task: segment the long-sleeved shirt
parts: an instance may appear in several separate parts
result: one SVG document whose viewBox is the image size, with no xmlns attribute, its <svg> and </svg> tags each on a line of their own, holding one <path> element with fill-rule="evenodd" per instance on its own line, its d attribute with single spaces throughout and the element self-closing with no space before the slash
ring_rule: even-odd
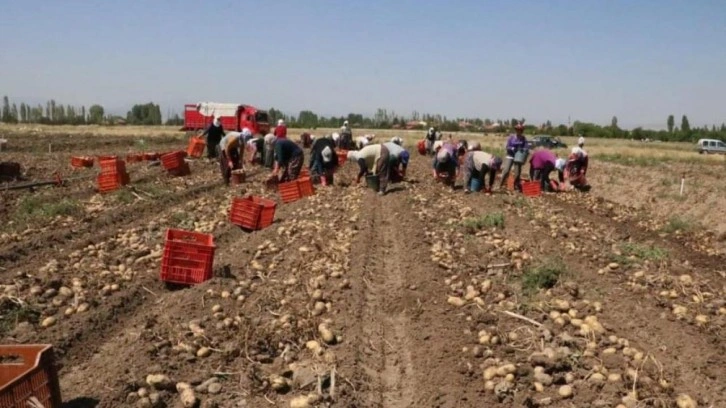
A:
<svg viewBox="0 0 726 408">
<path fill-rule="evenodd" d="M 395 143 L 389 142 L 383 143 L 383 145 L 388 149 L 390 158 L 398 160 L 400 158 L 400 154 L 404 151 L 403 147 L 402 147 Z"/>
<path fill-rule="evenodd" d="M 450 143 L 443 143 L 440 150 L 435 156 L 433 162 L 433 167 L 434 169 L 438 167 L 439 163 L 438 155 L 443 151 L 449 152 L 449 159 L 448 164 L 452 163 L 454 167 L 458 168 L 459 166 L 458 160 L 456 152 L 456 146 Z"/>
<path fill-rule="evenodd" d="M 549 166 L 554 169 L 557 159 L 556 155 L 551 151 L 547 149 L 541 149 L 534 152 L 531 157 L 530 161 L 530 165 L 532 169 L 536 169 L 540 170 L 545 168 Z"/>
<path fill-rule="evenodd" d="M 287 166 L 291 159 L 299 155 L 304 154 L 302 150 L 296 143 L 286 138 L 284 139 L 280 139 L 275 142 L 274 151 L 276 161 L 278 162 L 280 166 Z"/>
<path fill-rule="evenodd" d="M 494 156 L 486 152 L 480 151 L 471 151 L 466 154 L 463 168 L 464 184 L 465 188 L 468 188 L 473 172 L 476 171 L 480 173 L 483 181 L 484 171 L 488 171 L 491 162 Z M 490 185 L 493 183 L 493 176 L 492 176 Z"/>
<path fill-rule="evenodd" d="M 245 145 L 242 143 L 240 143 L 241 139 L 241 132 L 228 132 L 222 139 L 219 144 L 221 150 L 229 157 L 229 153 L 234 149 L 240 149 L 244 150 Z"/>
<path fill-rule="evenodd" d="M 287 132 L 287 127 L 284 125 L 277 125 L 274 130 L 274 134 L 277 138 L 282 139 L 286 138 Z"/>
<path fill-rule="evenodd" d="M 526 137 L 524 135 L 520 138 L 515 134 L 511 134 L 507 141 L 506 147 L 507 157 L 513 158 L 516 152 L 520 150 L 524 150 L 524 151 L 528 150 L 528 145 Z"/>
<path fill-rule="evenodd" d="M 374 172 L 377 161 L 381 158 L 381 144 L 372 144 L 366 146 L 360 150 L 356 152 L 356 160 L 358 161 L 362 159 L 365 163 L 365 165 L 369 172 Z"/>
<path fill-rule="evenodd" d="M 326 167 L 333 167 L 338 166 L 338 157 L 335 151 L 335 144 L 333 140 L 326 138 L 321 138 L 315 140 L 312 144 L 311 148 L 310 159 L 309 167 L 312 168 L 317 161 L 321 166 Z M 331 162 L 327 163 L 323 163 L 322 152 L 326 147 L 330 148 L 334 152 L 331 156 Z"/>
<path fill-rule="evenodd" d="M 202 135 L 203 136 L 207 136 L 208 140 L 217 140 L 222 138 L 225 134 L 225 133 L 221 124 L 220 122 L 220 126 L 215 126 L 211 124 L 205 129 Z"/>
</svg>

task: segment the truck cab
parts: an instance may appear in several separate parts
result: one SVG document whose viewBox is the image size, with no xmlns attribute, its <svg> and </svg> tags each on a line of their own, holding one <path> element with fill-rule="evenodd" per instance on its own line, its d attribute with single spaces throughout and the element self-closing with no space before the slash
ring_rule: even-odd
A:
<svg viewBox="0 0 726 408">
<path fill-rule="evenodd" d="M 184 112 L 184 126 L 179 130 L 190 132 L 196 132 L 204 129 L 210 125 L 213 121 L 215 116 L 219 116 L 223 128 L 228 131 L 240 131 L 246 127 L 255 135 L 264 135 L 270 132 L 269 116 L 266 111 L 258 109 L 252 105 L 204 102 L 195 104 L 186 104 Z"/>
</svg>

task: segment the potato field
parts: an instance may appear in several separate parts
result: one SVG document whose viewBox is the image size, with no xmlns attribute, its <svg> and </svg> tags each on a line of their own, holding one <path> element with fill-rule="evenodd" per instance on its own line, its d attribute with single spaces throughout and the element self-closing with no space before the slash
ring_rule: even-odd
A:
<svg viewBox="0 0 726 408">
<path fill-rule="evenodd" d="M 567 192 L 531 198 L 508 192 L 463 194 L 433 181 L 430 158 L 419 155 L 414 146 L 424 132 L 408 132 L 405 145 L 412 154 L 405 182 L 391 185 L 385 197 L 355 182 L 357 166 L 349 161 L 336 173 L 334 186 L 315 185 L 315 195 L 283 204 L 276 190 L 264 186 L 269 170 L 255 165 L 242 185 L 225 187 L 216 162 L 188 159 L 191 174 L 175 178 L 149 160 L 126 164 L 131 183 L 105 195 L 95 191 L 98 168 L 71 169 L 71 157 L 186 150 L 186 138 L 178 134 L 147 135 L 58 133 L 19 131 L 4 136 L 8 141 L 0 160 L 20 162 L 28 180 L 67 180 L 66 184 L 0 191 L 0 344 L 52 344 L 64 407 L 392 407 L 561 407 L 565 408 L 726 407 L 726 256 L 718 247 L 718 235 L 701 228 L 665 228 L 668 219 L 597 194 L 599 177 L 590 193 Z M 215 248 L 212 280 L 188 287 L 167 285 L 159 279 L 165 234 L 169 228 L 213 234 Z M 227 220 L 232 198 L 249 194 L 277 201 L 273 225 L 258 231 L 246 232 Z M 595 149 L 590 150 L 591 172 L 597 173 L 600 163 Z M 7 187 L 28 181 L 3 183 Z"/>
</svg>

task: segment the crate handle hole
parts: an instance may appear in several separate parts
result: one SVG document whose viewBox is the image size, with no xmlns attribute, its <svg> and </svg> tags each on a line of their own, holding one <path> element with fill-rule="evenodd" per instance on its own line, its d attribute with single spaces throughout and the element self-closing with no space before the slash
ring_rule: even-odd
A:
<svg viewBox="0 0 726 408">
<path fill-rule="evenodd" d="M 23 356 L 14 354 L 10 354 L 6 355 L 0 355 L 0 365 L 23 365 L 25 364 L 25 360 Z"/>
</svg>

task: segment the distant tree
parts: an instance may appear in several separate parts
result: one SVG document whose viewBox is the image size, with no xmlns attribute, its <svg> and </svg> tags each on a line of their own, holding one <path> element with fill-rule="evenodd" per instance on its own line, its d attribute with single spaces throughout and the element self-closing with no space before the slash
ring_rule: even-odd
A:
<svg viewBox="0 0 726 408">
<path fill-rule="evenodd" d="M 127 123 L 134 125 L 161 125 L 162 121 L 160 107 L 152 102 L 142 105 L 138 104 L 134 105 L 131 110 L 127 114 Z"/>
<path fill-rule="evenodd" d="M 13 103 L 10 114 L 10 118 L 12 123 L 17 123 L 19 117 L 17 104 Z"/>
<path fill-rule="evenodd" d="M 667 121 L 667 125 L 668 131 L 669 133 L 673 133 L 675 124 L 674 115 L 673 116 L 672 114 L 668 116 Z"/>
<path fill-rule="evenodd" d="M 99 124 L 103 122 L 104 116 L 104 108 L 97 104 L 93 104 L 89 109 L 89 114 L 88 123 Z"/>
<path fill-rule="evenodd" d="M 81 122 L 85 124 L 87 122 L 86 111 L 85 106 L 81 106 L 81 118 L 82 118 Z"/>
<path fill-rule="evenodd" d="M 183 125 L 183 119 L 176 113 L 172 114 L 170 114 L 165 124 L 169 126 L 179 126 Z"/>
<path fill-rule="evenodd" d="M 614 129 L 618 129 L 618 120 L 616 116 L 613 116 L 611 120 L 611 127 Z"/>
<path fill-rule="evenodd" d="M 685 133 L 689 133 L 690 131 L 690 125 L 688 119 L 686 115 L 684 115 L 682 116 L 681 127 L 681 131 Z"/>
<path fill-rule="evenodd" d="M 2 122 L 9 122 L 10 120 L 10 109 L 9 98 L 6 96 L 3 97 L 3 102 L 2 113 L 0 116 L 0 120 L 2 120 Z"/>
</svg>

